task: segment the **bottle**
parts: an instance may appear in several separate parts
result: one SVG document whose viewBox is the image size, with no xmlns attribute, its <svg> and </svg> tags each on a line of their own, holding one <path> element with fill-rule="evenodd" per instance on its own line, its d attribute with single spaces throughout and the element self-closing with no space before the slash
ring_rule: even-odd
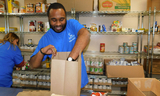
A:
<svg viewBox="0 0 160 96">
<path fill-rule="evenodd" d="M 155 21 L 155 32 L 158 32 L 158 28 L 157 21 Z"/>
<path fill-rule="evenodd" d="M 50 59 L 51 58 L 47 57 L 46 68 L 50 68 Z"/>
</svg>

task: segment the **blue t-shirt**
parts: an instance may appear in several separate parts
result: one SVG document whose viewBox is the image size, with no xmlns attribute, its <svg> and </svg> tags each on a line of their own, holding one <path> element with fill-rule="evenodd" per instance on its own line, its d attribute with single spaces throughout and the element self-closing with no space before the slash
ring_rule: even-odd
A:
<svg viewBox="0 0 160 96">
<path fill-rule="evenodd" d="M 47 31 L 47 33 L 43 35 L 39 42 L 39 43 L 36 49 L 32 55 L 31 57 L 37 54 L 41 48 L 45 47 L 51 44 L 51 45 L 55 46 L 55 47 L 57 50 L 57 52 L 71 52 L 74 46 L 78 36 L 77 34 L 80 29 L 83 28 L 84 28 L 84 26 L 80 24 L 77 20 L 71 19 L 69 20 L 67 20 L 67 22 L 65 30 L 60 33 L 53 32 L 55 31 L 51 29 Z M 81 55 L 82 61 L 81 70 L 82 68 L 81 73 L 81 88 L 83 88 L 88 82 L 88 77 L 86 71 L 85 62 L 84 64 L 83 52 Z M 43 61 L 47 58 L 47 56 L 51 58 L 52 57 L 52 53 L 51 55 L 44 55 L 42 62 Z"/>
<path fill-rule="evenodd" d="M 22 57 L 20 49 L 19 50 L 18 46 L 15 45 L 15 47 L 9 42 L 8 41 L 4 44 L 0 43 L 0 87 L 11 87 L 12 83 L 12 76 L 13 68 L 14 66 L 19 64 L 23 61 L 23 57 Z"/>
</svg>

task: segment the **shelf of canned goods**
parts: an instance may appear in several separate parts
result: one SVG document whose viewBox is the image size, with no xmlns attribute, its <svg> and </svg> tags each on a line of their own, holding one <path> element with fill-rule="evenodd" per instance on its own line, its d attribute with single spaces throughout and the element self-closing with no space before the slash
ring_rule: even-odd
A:
<svg viewBox="0 0 160 96">
<path fill-rule="evenodd" d="M 31 70 L 17 71 L 13 71 L 12 78 L 13 76 L 12 82 L 13 80 L 13 85 L 11 86 L 16 87 L 22 87 L 37 88 L 45 88 L 47 89 L 48 88 L 49 90 L 50 86 L 50 70 L 46 69 L 48 70 L 42 69 L 39 69 L 35 70 Z"/>
<path fill-rule="evenodd" d="M 49 90 L 50 88 L 50 69 L 37 69 L 33 70 L 24 70 L 18 71 L 14 70 L 12 76 L 13 80 L 12 78 L 13 83 L 12 87 L 16 87 L 27 88 L 39 89 L 40 88 Z M 123 95 L 127 93 L 124 90 L 123 92 L 119 90 L 117 91 L 115 91 L 114 87 L 127 87 L 127 83 L 128 83 L 126 78 L 107 78 L 107 76 L 103 75 L 90 75 L 88 74 L 89 83 L 83 88 L 82 89 L 83 91 L 88 90 L 96 91 L 109 92 L 107 93 L 111 95 L 114 94 Z"/>
</svg>

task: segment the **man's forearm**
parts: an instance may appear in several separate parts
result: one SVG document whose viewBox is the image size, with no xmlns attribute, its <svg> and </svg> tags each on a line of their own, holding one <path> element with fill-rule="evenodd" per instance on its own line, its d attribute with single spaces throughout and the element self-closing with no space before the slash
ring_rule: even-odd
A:
<svg viewBox="0 0 160 96">
<path fill-rule="evenodd" d="M 76 42 L 75 45 L 72 50 L 69 56 L 70 58 L 70 55 L 73 59 L 77 59 L 78 56 L 80 51 L 83 51 L 86 46 L 88 45 L 90 38 L 90 33 L 85 29 L 81 30 L 82 31 L 86 31 L 79 34 Z"/>
<path fill-rule="evenodd" d="M 30 67 L 31 69 L 36 68 L 40 66 L 43 58 L 43 54 L 40 53 L 40 50 L 37 54 L 30 59 Z"/>
</svg>

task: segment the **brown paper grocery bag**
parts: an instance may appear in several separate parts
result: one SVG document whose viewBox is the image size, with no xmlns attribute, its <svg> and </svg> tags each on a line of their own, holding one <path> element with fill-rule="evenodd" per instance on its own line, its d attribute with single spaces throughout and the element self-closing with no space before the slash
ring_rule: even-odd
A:
<svg viewBox="0 0 160 96">
<path fill-rule="evenodd" d="M 58 52 L 56 56 L 53 59 L 52 57 L 51 64 L 51 90 L 50 88 L 51 93 L 52 93 L 68 96 L 80 96 L 81 84 L 81 54 L 79 54 L 79 56 L 78 61 L 68 61 L 66 60 L 69 54 L 69 52 Z"/>
</svg>

